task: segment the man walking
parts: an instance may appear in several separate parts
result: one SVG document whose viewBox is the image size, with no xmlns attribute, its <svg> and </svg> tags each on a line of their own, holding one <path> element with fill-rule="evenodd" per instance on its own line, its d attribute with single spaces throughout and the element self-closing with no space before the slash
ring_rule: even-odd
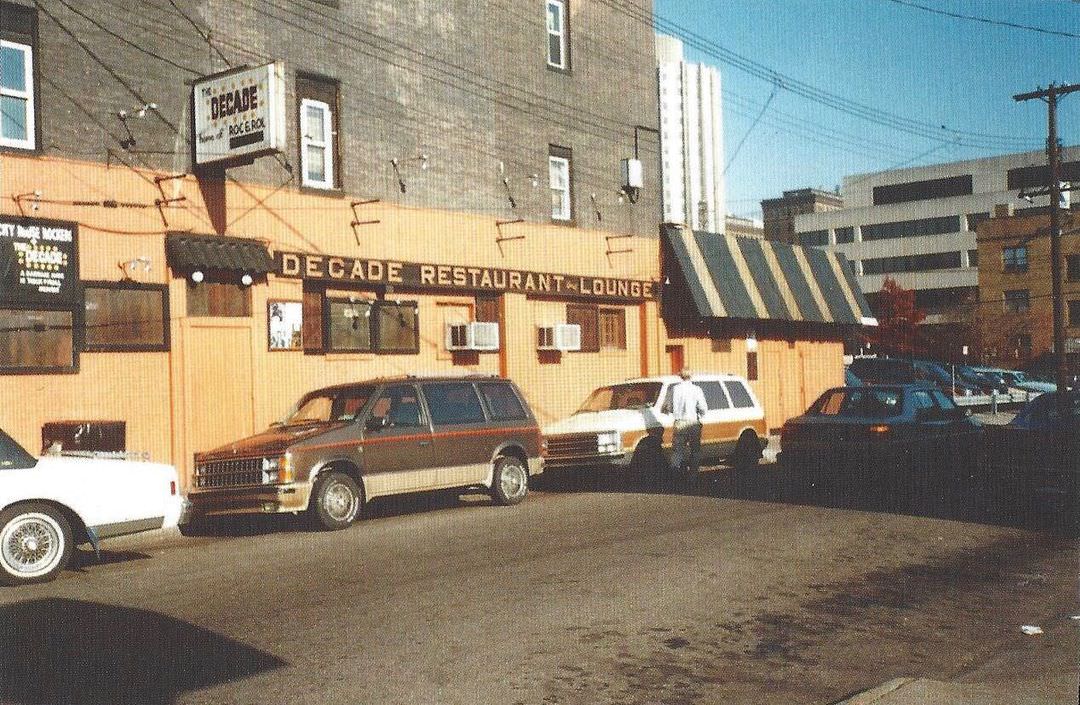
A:
<svg viewBox="0 0 1080 705">
<path fill-rule="evenodd" d="M 672 413 L 674 417 L 673 452 L 672 466 L 673 474 L 678 478 L 689 480 L 697 476 L 700 462 L 701 420 L 707 410 L 706 400 L 702 389 L 690 381 L 690 371 L 684 368 L 680 374 L 682 381 L 673 386 L 672 401 Z"/>
</svg>

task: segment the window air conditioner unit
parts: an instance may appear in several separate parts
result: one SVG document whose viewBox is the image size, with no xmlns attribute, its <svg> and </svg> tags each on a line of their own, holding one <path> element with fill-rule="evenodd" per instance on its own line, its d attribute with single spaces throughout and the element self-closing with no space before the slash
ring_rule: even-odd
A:
<svg viewBox="0 0 1080 705">
<path fill-rule="evenodd" d="M 558 324 L 550 326 L 537 327 L 537 350 L 577 351 L 581 349 L 581 327 L 577 324 Z"/>
<path fill-rule="evenodd" d="M 446 333 L 446 349 L 450 351 L 467 350 L 487 351 L 499 349 L 499 335 L 498 322 L 470 322 L 466 323 L 447 324 Z"/>
</svg>

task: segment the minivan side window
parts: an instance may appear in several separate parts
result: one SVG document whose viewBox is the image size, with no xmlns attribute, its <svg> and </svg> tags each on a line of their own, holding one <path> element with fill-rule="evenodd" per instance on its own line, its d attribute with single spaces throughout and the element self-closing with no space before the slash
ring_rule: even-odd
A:
<svg viewBox="0 0 1080 705">
<path fill-rule="evenodd" d="M 386 419 L 387 427 L 401 428 L 420 427 L 424 425 L 421 416 L 421 410 L 415 388 L 410 385 L 398 385 L 387 387 L 374 404 L 371 413 L 372 418 L 380 417 Z"/>
<path fill-rule="evenodd" d="M 715 410 L 728 409 L 730 405 L 721 385 L 719 381 L 703 381 L 694 383 L 703 391 L 706 401 L 708 410 Z"/>
<path fill-rule="evenodd" d="M 426 397 L 433 423 L 437 426 L 455 425 L 486 422 L 485 413 L 472 382 L 437 382 L 424 385 L 423 390 Z"/>
<path fill-rule="evenodd" d="M 724 386 L 731 398 L 734 407 L 739 408 L 750 408 L 754 406 L 752 398 L 741 381 L 725 381 Z"/>
<path fill-rule="evenodd" d="M 493 420 L 526 420 L 528 417 L 523 406 L 512 388 L 509 384 L 501 383 L 482 383 L 478 385 Z"/>
</svg>

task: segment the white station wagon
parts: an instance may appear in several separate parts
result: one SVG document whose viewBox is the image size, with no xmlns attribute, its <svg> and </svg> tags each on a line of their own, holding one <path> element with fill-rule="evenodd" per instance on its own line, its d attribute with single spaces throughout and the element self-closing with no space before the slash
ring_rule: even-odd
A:
<svg viewBox="0 0 1080 705">
<path fill-rule="evenodd" d="M 109 459 L 48 456 L 36 459 L 0 429 L 0 584 L 12 585 L 52 580 L 65 567 L 76 544 L 90 543 L 96 550 L 100 539 L 177 525 L 186 504 L 179 493 L 177 471 L 170 465 Z"/>
<path fill-rule="evenodd" d="M 652 471 L 670 461 L 674 421 L 671 411 L 672 387 L 682 380 L 678 376 L 670 375 L 629 380 L 596 389 L 574 415 L 544 428 L 546 444 L 545 468 L 581 466 L 622 466 L 645 472 Z M 701 460 L 703 465 L 729 462 L 743 468 L 755 465 L 761 457 L 767 431 L 762 407 L 744 379 L 731 374 L 695 374 L 690 379 L 704 391 L 708 410 L 702 421 Z"/>
</svg>

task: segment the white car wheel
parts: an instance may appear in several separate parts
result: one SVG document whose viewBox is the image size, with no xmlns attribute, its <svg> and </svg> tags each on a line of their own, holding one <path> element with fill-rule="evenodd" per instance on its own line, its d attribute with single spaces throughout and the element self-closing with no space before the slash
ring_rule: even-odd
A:
<svg viewBox="0 0 1080 705">
<path fill-rule="evenodd" d="M 5 510 L 0 517 L 0 582 L 11 585 L 35 582 L 43 582 L 53 579 L 66 565 L 72 552 L 72 537 L 70 525 L 64 516 L 51 507 L 40 504 L 24 504 Z"/>
</svg>

